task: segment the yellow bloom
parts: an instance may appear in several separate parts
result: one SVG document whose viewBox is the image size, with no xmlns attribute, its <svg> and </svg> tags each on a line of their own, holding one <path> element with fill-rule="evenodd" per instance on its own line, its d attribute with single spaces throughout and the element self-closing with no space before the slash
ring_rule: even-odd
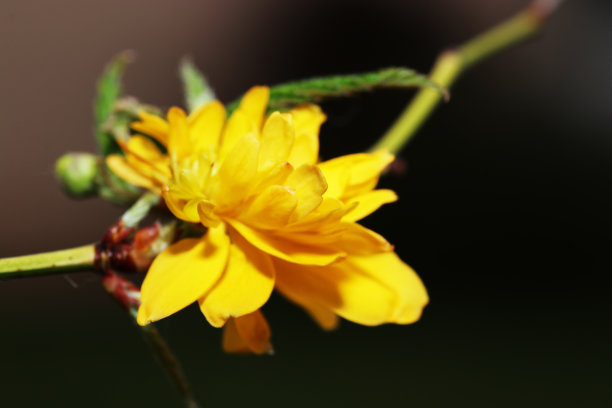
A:
<svg viewBox="0 0 612 408">
<path fill-rule="evenodd" d="M 141 325 L 164 318 L 197 301 L 208 322 L 215 327 L 226 327 L 223 344 L 227 351 L 265 352 L 271 332 L 260 310 L 275 288 L 288 298 L 305 308 L 323 328 L 335 328 L 339 316 L 364 325 L 388 323 L 406 324 L 417 320 L 428 300 L 426 291 L 418 276 L 393 252 L 393 248 L 382 236 L 356 223 L 383 205 L 398 199 L 392 190 L 375 190 L 380 173 L 394 158 L 387 152 L 353 154 L 318 163 L 318 131 L 326 117 L 317 106 L 307 105 L 265 117 L 269 91 L 267 87 L 255 87 L 245 95 L 239 107 L 227 121 L 224 106 L 215 100 L 187 116 L 180 108 L 170 108 L 166 120 L 144 113 L 133 128 L 154 138 L 168 149 L 163 154 L 150 139 L 136 134 L 122 147 L 126 156 L 110 156 L 107 161 L 112 170 L 127 181 L 162 194 L 168 207 L 177 218 L 209 227 L 201 239 L 183 239 L 170 247 L 156 258 L 143 282 L 138 321 Z"/>
</svg>

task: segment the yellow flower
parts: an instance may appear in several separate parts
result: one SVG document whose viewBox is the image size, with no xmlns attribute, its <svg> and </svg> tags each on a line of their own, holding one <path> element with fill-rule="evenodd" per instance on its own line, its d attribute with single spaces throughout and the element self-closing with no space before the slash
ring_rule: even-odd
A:
<svg viewBox="0 0 612 408">
<path fill-rule="evenodd" d="M 171 246 L 155 259 L 143 283 L 138 321 L 141 325 L 164 318 L 197 301 L 208 322 L 215 327 L 225 326 L 224 348 L 229 351 L 265 352 L 270 334 L 268 326 L 260 310 L 275 289 L 305 309 L 323 328 L 336 327 L 338 316 L 365 325 L 389 323 L 407 324 L 417 320 L 429 299 L 419 276 L 393 252 L 393 248 L 382 236 L 356 223 L 383 205 L 398 199 L 392 190 L 375 190 L 380 173 L 394 158 L 387 152 L 353 154 L 318 163 L 318 131 L 326 117 L 317 106 L 309 105 L 264 117 L 270 91 L 267 87 L 255 87 L 245 95 L 239 107 L 227 121 L 224 106 L 215 100 L 187 116 L 180 108 L 170 108 L 166 120 L 144 113 L 133 128 L 154 138 L 168 149 L 166 155 L 149 139 L 135 134 L 123 147 L 126 156 L 110 156 L 107 161 L 112 170 L 127 181 L 162 194 L 168 207 L 177 218 L 209 227 L 203 238 L 184 239 Z"/>
</svg>

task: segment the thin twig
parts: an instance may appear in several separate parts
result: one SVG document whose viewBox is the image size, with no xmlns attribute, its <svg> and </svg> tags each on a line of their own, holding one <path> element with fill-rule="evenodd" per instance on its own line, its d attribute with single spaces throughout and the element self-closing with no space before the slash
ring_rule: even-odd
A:
<svg viewBox="0 0 612 408">
<path fill-rule="evenodd" d="M 150 324 L 146 326 L 138 326 L 145 339 L 151 346 L 152 351 L 166 373 L 181 395 L 186 407 L 191 408 L 195 408 L 199 407 L 193 393 L 177 359 L 165 341 L 160 333 L 154 325 Z M 118 302 L 120 306 L 130 314 L 135 324 L 140 302 L 140 292 L 138 288 L 128 280 L 118 275 L 111 270 L 107 270 L 104 274 L 102 281 L 104 287 L 109 294 Z"/>
<path fill-rule="evenodd" d="M 429 78 L 443 88 L 448 89 L 465 70 L 496 53 L 520 42 L 539 31 L 543 24 L 561 3 L 561 0 L 536 0 L 518 14 L 456 48 L 443 52 L 435 64 Z M 387 149 L 396 154 L 409 142 L 437 106 L 442 100 L 441 94 L 430 89 L 422 88 L 385 134 L 369 151 Z"/>
</svg>

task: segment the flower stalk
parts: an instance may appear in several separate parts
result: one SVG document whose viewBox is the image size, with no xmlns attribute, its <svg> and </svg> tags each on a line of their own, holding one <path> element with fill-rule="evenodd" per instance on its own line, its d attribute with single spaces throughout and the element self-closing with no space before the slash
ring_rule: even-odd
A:
<svg viewBox="0 0 612 408">
<path fill-rule="evenodd" d="M 136 231 L 136 226 L 147 215 L 151 208 L 159 203 L 159 197 L 150 193 L 146 193 L 126 211 L 119 222 L 111 227 L 99 243 L 73 248 L 28 255 L 0 259 L 0 279 L 7 279 L 38 276 L 44 276 L 72 272 L 100 271 L 108 267 L 122 268 L 127 272 L 145 272 L 153 258 L 170 244 L 174 237 L 175 223 L 164 226 L 157 224 Z M 134 239 L 126 240 L 130 234 L 134 234 Z"/>
<path fill-rule="evenodd" d="M 68 272 L 87 271 L 95 271 L 94 267 L 96 255 L 95 245 L 92 244 L 74 248 L 36 254 L 0 259 L 0 279 L 16 278 L 38 276 L 43 276 Z"/>
<path fill-rule="evenodd" d="M 149 325 L 145 326 L 137 326 L 140 328 L 144 338 L 151 347 L 154 354 L 179 392 L 187 408 L 196 408 L 199 406 L 196 400 L 177 359 L 157 329 L 154 325 Z M 107 270 L 104 274 L 102 280 L 103 287 L 119 305 L 131 315 L 135 323 L 140 303 L 140 290 L 132 283 L 128 280 L 120 276 L 111 270 Z"/>
<path fill-rule="evenodd" d="M 24 256 L 0 259 L 0 279 L 33 276 L 42 276 L 61 273 L 81 271 L 91 271 L 101 273 L 103 287 L 130 315 L 135 323 L 140 303 L 140 289 L 128 280 L 115 273 L 112 269 L 118 269 L 130 273 L 145 273 L 154 258 L 176 239 L 176 222 L 161 226 L 160 222 L 137 230 L 139 223 L 160 200 L 159 196 L 147 192 L 124 213 L 120 220 L 107 230 L 100 242 L 76 248 Z M 179 392 L 186 407 L 197 408 L 198 405 L 178 361 L 155 326 L 140 327 L 144 338 L 151 346 L 151 350 L 174 385 Z"/>
<path fill-rule="evenodd" d="M 468 41 L 455 49 L 451 49 L 442 53 L 435 64 L 430 75 L 430 79 L 444 89 L 449 89 L 459 76 L 469 68 L 494 54 L 522 41 L 538 32 L 543 24 L 559 5 L 562 0 L 535 0 L 525 9 L 513 17 Z M 393 153 L 397 153 L 406 146 L 444 97 L 440 93 L 428 88 L 422 88 L 384 135 L 370 150 L 387 149 Z"/>
</svg>

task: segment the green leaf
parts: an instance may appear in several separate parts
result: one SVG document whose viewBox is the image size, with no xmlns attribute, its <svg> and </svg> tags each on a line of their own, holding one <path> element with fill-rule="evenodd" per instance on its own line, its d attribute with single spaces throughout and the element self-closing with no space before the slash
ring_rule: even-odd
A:
<svg viewBox="0 0 612 408">
<path fill-rule="evenodd" d="M 101 154 L 105 157 L 109 154 L 119 151 L 119 147 L 111 134 L 105 128 L 106 123 L 113 112 L 115 103 L 121 94 L 121 77 L 127 63 L 131 61 L 131 53 L 127 52 L 123 52 L 115 57 L 106 68 L 98 82 L 97 87 L 97 95 L 94 106 L 94 110 L 96 125 L 96 136 Z"/>
<path fill-rule="evenodd" d="M 204 76 L 189 59 L 183 59 L 180 65 L 180 75 L 183 85 L 186 105 L 189 111 L 193 111 L 202 105 L 215 99 L 215 95 Z"/>
<path fill-rule="evenodd" d="M 421 87 L 426 87 L 436 90 L 447 97 L 447 91 L 423 75 L 413 70 L 400 67 L 392 67 L 369 73 L 322 77 L 287 83 L 271 87 L 268 109 L 270 111 L 287 109 L 303 103 L 318 103 L 330 98 L 348 97 L 358 93 L 371 91 L 383 88 L 395 88 L 399 89 Z M 238 107 L 240 101 L 235 101 L 227 106 L 230 113 Z"/>
</svg>

